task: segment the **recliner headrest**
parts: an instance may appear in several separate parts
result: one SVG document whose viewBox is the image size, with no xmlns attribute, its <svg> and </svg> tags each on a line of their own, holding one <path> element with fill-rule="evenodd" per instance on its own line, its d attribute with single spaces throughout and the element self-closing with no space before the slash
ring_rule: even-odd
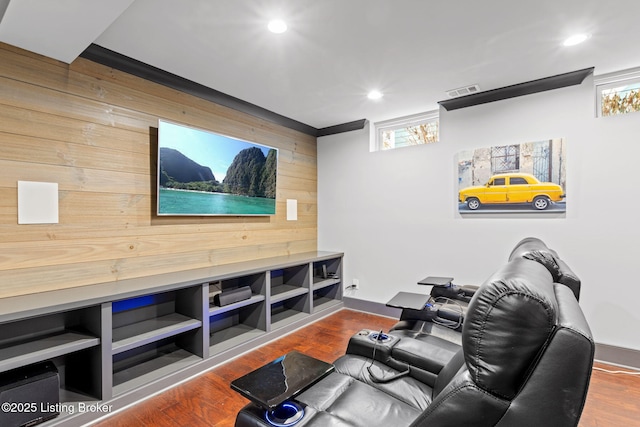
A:
<svg viewBox="0 0 640 427">
<path fill-rule="evenodd" d="M 474 381 L 478 386 L 491 393 L 509 399 L 515 396 L 539 355 L 557 326 L 558 310 L 551 276 L 547 269 L 538 263 L 521 258 L 516 258 L 508 263 L 485 282 L 476 293 L 470 303 L 463 327 L 462 341 L 467 367 Z"/>
<path fill-rule="evenodd" d="M 535 237 L 525 237 L 515 245 L 508 258 L 508 260 L 512 260 L 516 257 L 521 257 L 525 253 L 534 250 L 544 250 L 553 252 L 554 255 L 558 255 L 553 250 L 549 249 L 547 245 L 540 239 Z"/>
<path fill-rule="evenodd" d="M 508 259 L 510 261 L 518 257 L 522 257 L 536 261 L 540 263 L 546 267 L 552 275 L 556 282 L 560 274 L 560 268 L 557 262 L 557 253 L 553 250 L 547 247 L 543 241 L 534 237 L 527 237 L 519 242 L 512 251 Z"/>
<path fill-rule="evenodd" d="M 577 300 L 579 299 L 581 284 L 580 280 L 577 276 L 559 256 L 555 250 L 551 249 L 540 239 L 533 237 L 527 237 L 518 242 L 512 251 L 509 257 L 509 261 L 519 257 L 529 259 L 537 262 L 546 267 L 553 277 L 553 281 L 568 286 L 573 292 Z"/>
</svg>

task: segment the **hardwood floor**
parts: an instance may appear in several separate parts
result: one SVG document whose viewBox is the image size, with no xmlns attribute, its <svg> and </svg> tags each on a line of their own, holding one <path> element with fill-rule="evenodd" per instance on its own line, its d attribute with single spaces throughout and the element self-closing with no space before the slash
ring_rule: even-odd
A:
<svg viewBox="0 0 640 427">
<path fill-rule="evenodd" d="M 592 376 L 586 404 L 580 422 L 579 427 L 585 427 L 626 426 L 624 427 L 640 426 L 640 375 L 611 374 L 594 369 Z M 619 367 L 596 363 L 594 367 L 615 371 L 631 371 Z"/>
<path fill-rule="evenodd" d="M 94 427 L 117 427 L 144 426 L 165 427 L 233 426 L 236 414 L 248 401 L 229 388 L 231 381 L 294 349 L 330 363 L 344 353 L 350 337 L 363 328 L 388 330 L 397 320 L 344 309 L 291 334 L 268 344 L 203 374 L 196 378 L 175 387 L 95 424 Z M 640 376 L 616 375 L 594 370 L 586 404 L 579 427 L 640 426 Z M 612 371 L 620 368 L 599 364 L 595 365 Z"/>
</svg>

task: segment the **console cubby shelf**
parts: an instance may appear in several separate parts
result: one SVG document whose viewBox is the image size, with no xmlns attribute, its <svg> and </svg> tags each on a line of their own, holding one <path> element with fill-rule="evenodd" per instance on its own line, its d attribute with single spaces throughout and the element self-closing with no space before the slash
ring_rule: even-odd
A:
<svg viewBox="0 0 640 427">
<path fill-rule="evenodd" d="M 211 306 L 209 310 L 209 316 L 219 315 L 224 313 L 230 311 L 250 305 L 260 302 L 265 301 L 265 295 L 254 295 L 249 299 L 245 300 L 234 303 L 224 306 L 220 307 L 216 306 Z"/>
<path fill-rule="evenodd" d="M 210 355 L 218 354 L 226 351 L 257 338 L 267 333 L 263 330 L 257 329 L 247 325 L 239 324 L 227 328 L 223 331 L 214 333 L 211 337 Z"/>
<path fill-rule="evenodd" d="M 272 288 L 271 292 L 272 292 L 270 300 L 272 304 L 276 303 L 293 298 L 298 296 L 307 294 L 309 292 L 307 288 L 303 288 L 289 285 L 280 285 Z"/>
<path fill-rule="evenodd" d="M 60 402 L 70 409 L 82 402 L 111 406 L 114 411 L 199 373 L 320 317 L 342 306 L 342 253 L 310 252 L 191 270 L 85 286 L 77 288 L 0 299 L 0 377 L 5 372 L 44 361 L 52 361 L 58 370 L 60 381 Z M 86 425 L 105 414 L 70 411 L 42 424 L 45 427 Z M 238 290 L 251 289 L 249 298 L 220 306 L 213 304 L 213 294 Z"/>
<path fill-rule="evenodd" d="M 331 286 L 338 285 L 341 283 L 341 279 L 321 279 L 320 281 L 316 282 L 312 285 L 312 290 L 318 290 L 327 287 Z"/>
<path fill-rule="evenodd" d="M 313 262 L 313 273 L 311 289 L 313 310 L 323 309 L 327 309 L 341 304 L 342 296 L 342 257 L 334 257 Z"/>
<path fill-rule="evenodd" d="M 210 305 L 208 314 L 209 324 L 209 355 L 218 355 L 258 338 L 266 333 L 267 329 L 266 322 L 266 305 L 267 271 L 261 272 L 225 279 L 214 285 L 214 288 L 219 289 L 223 293 L 228 290 L 233 291 L 249 288 L 251 292 L 251 298 L 234 302 L 221 306 Z"/>
<path fill-rule="evenodd" d="M 156 341 L 198 328 L 202 327 L 202 322 L 177 313 L 173 313 L 156 318 L 118 328 L 113 330 L 113 339 L 112 350 L 113 354 L 117 354 Z"/>
<path fill-rule="evenodd" d="M 68 331 L 46 336 L 0 349 L 0 372 L 10 371 L 9 370 L 47 360 L 92 347 L 97 346 L 100 342 L 99 338 L 84 334 Z"/>
<path fill-rule="evenodd" d="M 46 361 L 52 361 L 60 373 L 60 393 L 84 400 L 101 398 L 100 384 L 91 377 L 94 366 L 100 366 L 100 357 L 102 345 L 101 332 L 99 321 L 100 306 L 88 306 L 62 312 L 54 310 L 35 317 L 15 318 L 3 323 L 0 315 L 0 375 L 8 371 Z"/>
<path fill-rule="evenodd" d="M 340 284 L 335 284 L 331 286 L 325 286 L 313 291 L 313 304 L 314 310 L 321 308 L 329 308 L 329 307 L 341 304 L 341 300 L 338 296 L 341 290 Z"/>
<path fill-rule="evenodd" d="M 202 341 L 203 317 L 202 306 L 204 291 L 203 284 L 117 301 L 111 303 L 112 343 L 111 347 L 112 361 L 112 394 L 117 395 L 135 389 L 156 379 L 170 374 L 200 361 L 204 357 Z"/>
<path fill-rule="evenodd" d="M 273 330 L 279 329 L 294 323 L 295 322 L 302 320 L 309 315 L 306 313 L 293 310 L 284 310 L 272 314 L 271 321 L 271 325 Z"/>
<path fill-rule="evenodd" d="M 213 307 L 209 309 L 210 350 L 210 354 L 217 354 L 226 351 L 260 336 L 266 333 L 266 297 L 263 295 L 254 295 L 250 299 L 238 302 L 222 307 Z"/>
<path fill-rule="evenodd" d="M 188 367 L 202 360 L 203 359 L 183 349 L 177 348 L 171 349 L 162 349 L 156 354 L 148 358 L 141 363 L 132 363 L 123 368 L 114 363 L 115 370 L 113 376 L 113 395 L 116 396 L 136 389 L 144 385 Z"/>
</svg>

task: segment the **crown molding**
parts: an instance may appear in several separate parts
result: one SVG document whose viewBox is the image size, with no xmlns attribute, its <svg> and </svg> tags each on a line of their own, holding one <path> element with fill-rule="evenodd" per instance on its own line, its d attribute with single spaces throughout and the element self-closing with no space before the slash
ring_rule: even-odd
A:
<svg viewBox="0 0 640 427">
<path fill-rule="evenodd" d="M 593 73 L 594 67 L 561 74 L 531 81 L 508 86 L 451 99 L 438 102 L 439 105 L 449 111 L 521 96 L 580 84 L 584 81 L 585 78 Z"/>
<path fill-rule="evenodd" d="M 200 84 L 113 51 L 95 44 L 92 44 L 80 54 L 80 57 L 142 78 L 171 88 L 206 100 L 294 130 L 316 137 L 319 129 L 284 116 Z"/>
</svg>

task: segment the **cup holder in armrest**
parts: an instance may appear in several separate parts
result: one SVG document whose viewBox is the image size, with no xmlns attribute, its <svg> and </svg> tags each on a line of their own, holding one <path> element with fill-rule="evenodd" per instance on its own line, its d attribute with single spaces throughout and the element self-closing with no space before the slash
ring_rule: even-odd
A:
<svg viewBox="0 0 640 427">
<path fill-rule="evenodd" d="M 391 352 L 391 348 L 399 342 L 400 338 L 397 336 L 379 331 L 364 329 L 352 336 L 349 341 L 346 353 L 362 356 L 368 358 L 374 358 L 379 361 L 384 362 L 389 359 Z"/>
<path fill-rule="evenodd" d="M 389 335 L 382 332 L 372 332 L 368 334 L 368 338 L 373 341 L 379 343 L 386 343 L 390 342 L 393 338 L 393 337 Z"/>
<path fill-rule="evenodd" d="M 299 422 L 304 416 L 304 408 L 295 401 L 286 401 L 274 408 L 265 410 L 265 418 L 270 425 L 276 427 L 288 427 L 293 426 Z"/>
</svg>

